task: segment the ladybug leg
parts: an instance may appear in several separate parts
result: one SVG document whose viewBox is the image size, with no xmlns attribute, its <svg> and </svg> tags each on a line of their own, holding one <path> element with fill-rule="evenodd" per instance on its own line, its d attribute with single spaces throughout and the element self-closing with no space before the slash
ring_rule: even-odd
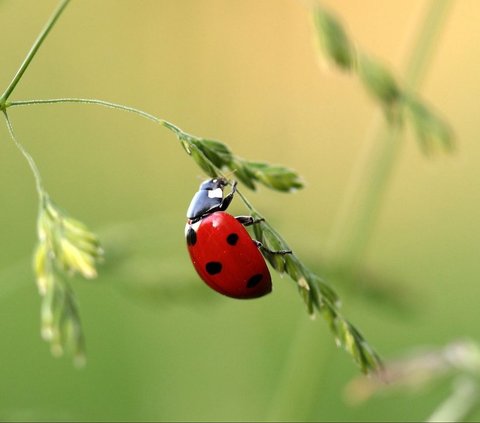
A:
<svg viewBox="0 0 480 423">
<path fill-rule="evenodd" d="M 220 205 L 216 206 L 216 211 L 225 211 L 228 207 L 233 199 L 236 189 L 237 181 L 233 181 L 232 187 L 232 191 L 222 199 Z"/>
<path fill-rule="evenodd" d="M 290 250 L 276 250 L 276 251 L 268 249 L 268 248 L 263 245 L 260 241 L 256 240 L 252 240 L 258 248 L 259 248 L 271 254 L 278 254 L 282 255 L 287 254 L 292 254 L 292 251 Z"/>
<path fill-rule="evenodd" d="M 259 223 L 265 220 L 264 218 L 260 218 L 256 219 L 251 216 L 236 216 L 235 219 L 244 226 L 248 226 Z"/>
</svg>

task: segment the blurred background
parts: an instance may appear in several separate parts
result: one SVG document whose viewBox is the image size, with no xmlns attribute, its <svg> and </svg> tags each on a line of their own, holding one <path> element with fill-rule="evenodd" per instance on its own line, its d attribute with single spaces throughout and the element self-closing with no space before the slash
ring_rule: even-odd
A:
<svg viewBox="0 0 480 423">
<path fill-rule="evenodd" d="M 274 293 L 256 301 L 237 301 L 219 296 L 198 279 L 189 260 L 183 235 L 186 209 L 203 176 L 170 132 L 134 115 L 95 106 L 53 105 L 10 109 L 10 116 L 19 138 L 37 161 L 47 189 L 57 203 L 99 233 L 108 251 L 97 281 L 73 280 L 87 341 L 88 366 L 75 370 L 69 357 L 54 359 L 40 336 L 40 302 L 30 264 L 36 237 L 37 196 L 29 168 L 8 137 L 5 126 L 0 131 L 0 195 L 1 209 L 0 290 L 0 420 L 339 420 L 416 421 L 426 419 L 451 392 L 451 380 L 444 379 L 427 390 L 378 396 L 353 406 L 344 388 L 359 372 L 349 356 L 337 348 L 322 318 L 310 322 L 293 282 L 274 274 Z M 191 134 L 222 140 L 239 156 L 283 164 L 298 170 L 307 183 L 305 189 L 290 195 L 263 190 L 246 194 L 312 269 L 323 275 L 321 260 L 353 167 L 367 138 L 378 107 L 355 78 L 324 67 L 318 60 L 307 3 L 296 0 L 143 0 L 72 1 L 34 60 L 11 99 L 67 97 L 98 98 L 134 106 L 172 122 Z M 440 347 L 458 339 L 479 340 L 479 188 L 480 122 L 476 105 L 480 94 L 480 2 L 471 0 L 453 2 L 420 94 L 448 119 L 456 132 L 457 153 L 426 158 L 408 132 L 364 260 L 373 273 L 385 276 L 386 291 L 403 300 L 400 306 L 335 283 L 343 299 L 343 311 L 384 358 L 397 357 L 418 347 Z M 361 48 L 384 60 L 400 76 L 426 2 L 411 0 L 393 2 L 332 0 L 323 2 L 337 14 Z M 0 86 L 6 87 L 57 1 L 1 0 L 0 5 Z M 247 213 L 239 200 L 230 207 L 233 214 Z"/>
</svg>

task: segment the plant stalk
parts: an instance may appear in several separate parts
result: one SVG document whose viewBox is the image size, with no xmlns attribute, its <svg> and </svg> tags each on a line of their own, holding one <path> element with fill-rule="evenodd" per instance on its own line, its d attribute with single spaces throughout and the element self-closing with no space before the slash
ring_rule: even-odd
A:
<svg viewBox="0 0 480 423">
<path fill-rule="evenodd" d="M 107 108 L 121 110 L 139 115 L 140 116 L 147 119 L 164 126 L 171 130 L 174 125 L 166 121 L 146 112 L 136 108 L 120 104 L 98 99 L 82 98 L 54 98 L 50 99 L 40 99 L 22 100 L 7 102 L 5 108 L 23 106 L 39 105 L 60 104 L 88 104 L 99 105 Z"/>
<path fill-rule="evenodd" d="M 43 187 L 42 182 L 41 176 L 37 166 L 33 158 L 30 154 L 20 142 L 17 138 L 15 134 L 14 130 L 6 110 L 3 110 L 3 112 L 6 123 L 10 136 L 14 143 L 17 148 L 21 153 L 27 161 L 30 167 L 33 174 L 35 180 L 36 188 L 39 198 L 41 204 L 43 204 L 44 198 L 45 200 L 46 193 Z"/>
<path fill-rule="evenodd" d="M 6 102 L 21 79 L 26 70 L 42 44 L 45 39 L 53 27 L 70 0 L 62 0 L 38 36 L 12 80 L 0 98 L 0 108 L 5 109 Z"/>
</svg>

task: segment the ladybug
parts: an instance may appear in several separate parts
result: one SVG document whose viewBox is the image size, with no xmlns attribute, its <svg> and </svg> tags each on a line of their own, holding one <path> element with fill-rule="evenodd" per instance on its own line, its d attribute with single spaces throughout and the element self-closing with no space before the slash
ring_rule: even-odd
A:
<svg viewBox="0 0 480 423">
<path fill-rule="evenodd" d="M 259 248 L 263 248 L 272 253 L 286 254 L 292 252 L 287 250 L 275 251 L 267 250 L 260 242 L 251 238 L 245 227 L 259 222 L 264 219 L 255 219 L 250 216 L 241 216 L 235 217 L 225 212 L 232 200 L 236 191 L 236 182 L 232 182 L 232 191 L 224 197 L 224 189 L 229 183 L 226 179 L 221 177 L 207 180 L 202 183 L 193 198 L 187 212 L 188 219 L 185 230 L 186 241 L 191 260 L 198 274 L 206 284 L 216 291 L 229 297 L 240 299 L 248 299 L 261 297 L 271 292 L 272 288 L 271 278 L 268 268 Z"/>
</svg>

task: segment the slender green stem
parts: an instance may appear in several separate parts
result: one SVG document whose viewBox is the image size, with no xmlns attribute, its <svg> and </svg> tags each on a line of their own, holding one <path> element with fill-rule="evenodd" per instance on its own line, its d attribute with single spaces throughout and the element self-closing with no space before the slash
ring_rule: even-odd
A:
<svg viewBox="0 0 480 423">
<path fill-rule="evenodd" d="M 38 99 L 7 102 L 6 107 L 28 106 L 35 105 L 62 104 L 74 103 L 77 104 L 90 104 L 103 106 L 108 108 L 121 110 L 133 113 L 159 124 L 167 126 L 168 122 L 153 115 L 138 109 L 120 104 L 98 99 L 80 98 L 55 98 L 51 99 Z M 168 125 L 175 126 L 170 124 Z"/>
<path fill-rule="evenodd" d="M 380 126 L 371 142 L 368 142 L 352 174 L 351 183 L 347 188 L 346 195 L 335 225 L 333 233 L 328 242 L 334 261 L 339 260 L 343 267 L 354 267 L 360 260 L 367 244 L 371 236 L 374 225 L 377 219 L 390 177 L 393 171 L 394 164 L 400 152 L 402 137 L 402 128 L 398 125 L 390 127 L 381 122 L 382 116 L 377 116 L 376 124 Z"/>
<path fill-rule="evenodd" d="M 399 155 L 402 142 L 402 129 L 398 123 L 388 125 L 381 116 L 377 116 L 375 123 L 374 135 L 360 158 L 354 171 L 329 242 L 330 251 L 343 265 L 352 266 L 357 264 L 365 250 L 373 231 L 384 195 L 392 174 L 395 163 Z M 426 11 L 425 18 L 420 26 L 421 29 L 416 40 L 405 70 L 404 85 L 408 91 L 416 91 L 425 75 L 427 66 L 433 53 L 437 38 L 442 29 L 442 24 L 452 0 L 431 0 Z"/>
<path fill-rule="evenodd" d="M 188 135 L 181 129 L 175 125 L 167 121 L 142 110 L 132 107 L 99 99 L 83 98 L 53 98 L 51 99 L 41 99 L 21 100 L 6 102 L 5 108 L 14 107 L 38 105 L 65 104 L 82 104 L 99 105 L 107 108 L 119 110 L 135 114 L 146 119 L 161 125 L 173 132 L 177 135 L 181 134 Z M 237 193 L 245 204 L 252 212 L 256 212 L 253 206 L 243 194 L 237 188 Z M 220 169 L 216 168 L 219 174 L 224 176 Z"/>
<path fill-rule="evenodd" d="M 19 141 L 15 134 L 14 130 L 8 115 L 5 109 L 3 112 L 6 122 L 9 133 L 14 143 L 18 149 L 26 159 L 31 169 L 35 179 L 36 187 L 39 197 L 41 204 L 45 198 L 46 193 L 43 187 L 40 173 L 36 164 L 33 158 Z"/>
<path fill-rule="evenodd" d="M 25 106 L 40 105 L 65 104 L 78 104 L 97 105 L 112 109 L 119 110 L 135 114 L 141 117 L 161 125 L 173 132 L 177 135 L 181 134 L 189 136 L 184 131 L 175 125 L 165 120 L 139 109 L 132 107 L 99 99 L 83 98 L 53 98 L 51 99 L 41 99 L 21 100 L 8 102 L 5 104 L 5 108 Z M 11 131 L 12 138 L 13 138 L 21 151 L 33 166 L 32 169 L 36 168 L 35 164 L 30 156 L 16 140 Z M 245 204 L 251 211 L 256 212 L 253 206 L 248 200 L 238 189 L 237 193 Z M 6 112 L 4 112 L 8 123 L 9 121 Z M 39 176 L 37 169 L 34 173 Z M 221 174 L 220 168 L 216 170 Z"/>
<path fill-rule="evenodd" d="M 80 104 L 99 105 L 107 108 L 119 110 L 135 114 L 141 117 L 159 124 L 172 132 L 180 139 L 191 139 L 197 138 L 187 133 L 177 126 L 172 123 L 139 109 L 132 107 L 99 99 L 81 98 L 54 98 L 50 99 L 39 99 L 23 100 L 8 102 L 5 104 L 5 108 L 23 106 L 41 105 L 62 104 Z"/>
<path fill-rule="evenodd" d="M 421 83 L 426 73 L 427 68 L 435 51 L 437 44 L 438 37 L 443 28 L 443 24 L 447 15 L 449 8 L 452 7 L 453 0 L 430 0 L 430 4 L 428 8 L 427 17 L 422 23 L 423 29 L 419 34 L 414 51 L 412 51 L 410 59 L 404 71 L 404 85 L 406 89 L 414 91 Z"/>
<path fill-rule="evenodd" d="M 258 212 L 253 206 L 243 193 L 237 188 L 236 192 L 237 194 L 241 199 L 247 208 L 253 213 L 259 214 Z"/>
<path fill-rule="evenodd" d="M 15 88 L 45 39 L 53 27 L 70 0 L 62 0 L 37 38 L 26 56 L 23 62 L 10 83 L 0 98 L 0 108 L 5 108 L 5 103 Z"/>
</svg>

